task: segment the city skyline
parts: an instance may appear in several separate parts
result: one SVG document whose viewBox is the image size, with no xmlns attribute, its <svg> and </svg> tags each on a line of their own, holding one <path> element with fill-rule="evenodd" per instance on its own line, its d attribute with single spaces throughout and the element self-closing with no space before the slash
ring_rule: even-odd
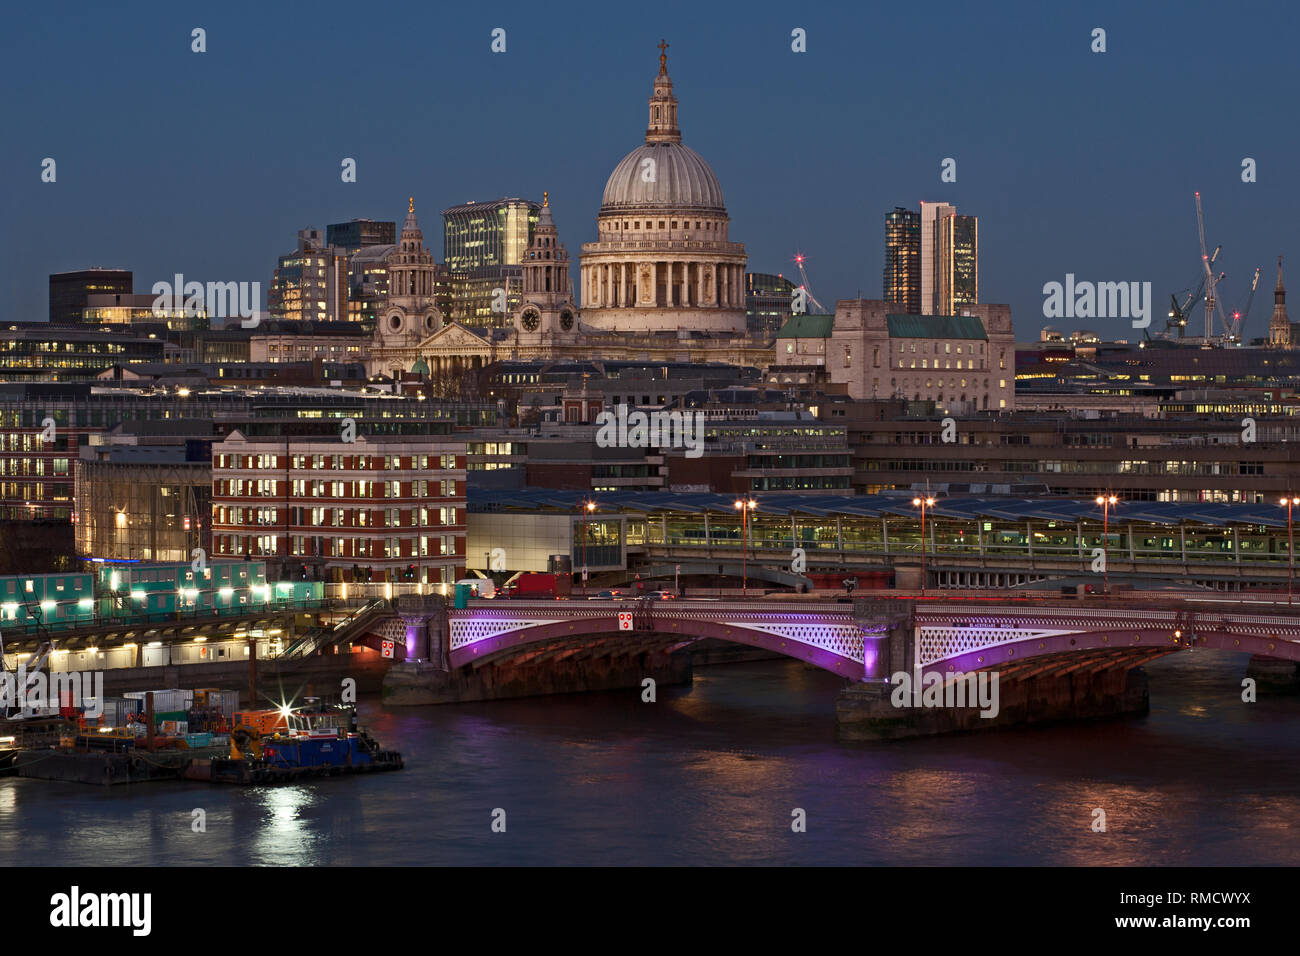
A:
<svg viewBox="0 0 1300 956">
<path fill-rule="evenodd" d="M 1042 285 L 1071 273 L 1104 280 L 1153 282 L 1158 328 L 1169 294 L 1195 284 L 1198 259 L 1192 192 L 1204 194 L 1210 245 L 1224 244 L 1225 301 L 1241 305 L 1251 271 L 1288 252 L 1283 224 L 1296 213 L 1281 166 L 1291 134 L 1262 122 L 1234 141 L 1197 149 L 1195 128 L 1204 109 L 1231 117 L 1270 94 L 1269 57 L 1249 45 L 1279 43 L 1232 21 L 1219 36 L 1229 61 L 1250 62 L 1256 75 L 1210 65 L 1203 100 L 1172 95 L 1167 86 L 1194 36 L 1194 10 L 1167 22 L 1153 13 L 1101 6 L 1075 25 L 1050 25 L 1029 6 L 1011 5 L 1005 23 L 953 7 L 924 36 L 932 69 L 887 100 L 863 93 L 917 53 L 883 46 L 860 12 L 847 12 L 849 26 L 759 5 L 737 24 L 725 14 L 668 7 L 611 41 L 580 21 L 565 28 L 529 11 L 501 13 L 508 51 L 491 53 L 491 24 L 453 15 L 442 24 L 436 85 L 398 54 L 393 76 L 359 81 L 334 101 L 302 102 L 298 113 L 328 132 L 308 149 L 292 124 L 278 123 L 290 72 L 336 60 L 343 35 L 306 23 L 286 49 L 268 45 L 285 15 L 259 10 L 265 30 L 249 31 L 246 10 L 206 14 L 207 53 L 190 52 L 191 15 L 165 12 L 129 37 L 139 57 L 102 81 L 117 110 L 75 114 L 53 132 L 47 118 L 73 100 L 95 57 L 74 55 L 80 43 L 119 35 L 108 13 L 82 13 L 64 39 L 73 52 L 66 70 L 40 84 L 15 82 L 25 95 L 14 111 L 15 144 L 0 161 L 10 189 L 6 291 L 17 320 L 43 317 L 48 274 L 103 264 L 132 269 L 141 288 L 180 271 L 207 280 L 264 282 L 299 229 L 357 218 L 394 219 L 408 194 L 430 213 L 465 201 L 549 191 L 561 234 L 572 250 L 594 238 L 593 223 L 607 169 L 644 135 L 635 119 L 662 35 L 669 42 L 684 139 L 716 168 L 751 271 L 791 274 L 796 248 L 805 254 L 814 291 L 822 301 L 883 296 L 880 220 L 892 207 L 947 202 L 982 219 L 981 302 L 1009 302 L 1024 339 L 1044 323 Z M 198 131 L 195 150 L 85 150 L 148 127 L 152 115 L 174 116 Z M 862 75 L 843 62 L 855 24 L 877 57 Z M 963 48 L 988 72 L 979 98 L 961 86 Z M 1189 147 L 1165 151 L 1136 148 L 1167 124 Z M 1106 337 L 1135 337 L 1127 321 L 1081 321 Z M 1266 335 L 1268 311 L 1257 301 L 1245 329 L 1247 340 Z M 921 30 L 913 15 L 893 10 L 883 15 L 896 33 Z M 1088 50 L 1094 21 L 1109 30 L 1106 54 Z M 413 41 L 363 28 L 360 37 L 405 48 Z M 58 162 L 56 183 L 40 182 L 40 160 L 47 155 Z M 338 172 L 344 157 L 358 160 L 357 183 L 343 183 Z M 1242 157 L 1258 161 L 1259 182 L 1241 182 Z M 790 31 L 806 29 L 808 53 L 792 53 Z M 956 158 L 957 182 L 940 182 L 941 160 Z M 4 69 L 21 72 L 31 65 L 18 49 Z M 174 78 L 165 90 L 150 82 L 159 67 Z M 855 124 L 865 105 L 876 121 Z M 413 11 L 411 29 L 432 21 Z"/>
</svg>

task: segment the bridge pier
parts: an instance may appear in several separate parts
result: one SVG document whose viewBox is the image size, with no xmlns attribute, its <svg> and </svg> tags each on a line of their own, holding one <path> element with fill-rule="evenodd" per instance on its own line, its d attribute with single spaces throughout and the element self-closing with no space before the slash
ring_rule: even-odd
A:
<svg viewBox="0 0 1300 956">
<path fill-rule="evenodd" d="M 633 654 L 550 660 L 543 666 L 503 661 L 478 668 L 464 667 L 450 671 L 423 664 L 404 664 L 393 666 L 383 682 L 383 701 L 385 706 L 414 706 L 626 689 L 639 694 L 644 678 L 653 678 L 657 685 L 690 684 L 693 678 L 690 654 L 647 651 Z"/>
<path fill-rule="evenodd" d="M 1074 650 L 1020 660 L 1008 653 L 999 667 L 982 666 L 961 676 L 950 665 L 947 672 L 926 673 L 921 652 L 922 629 L 916 601 L 898 602 L 882 614 L 879 602 L 860 598 L 854 602 L 854 616 L 864 636 L 864 677 L 841 691 L 836 704 L 837 738 L 844 740 L 881 740 L 1000 728 L 1011 726 L 1144 715 L 1149 711 L 1148 681 L 1141 664 L 1163 653 L 1160 648 L 1103 652 L 1099 657 L 1082 660 Z"/>
<path fill-rule="evenodd" d="M 891 601 L 888 612 L 881 613 L 879 602 L 860 598 L 853 601 L 854 618 L 862 632 L 864 644 L 863 651 L 864 683 L 884 683 L 894 673 L 912 670 L 915 653 L 915 601 Z"/>
<path fill-rule="evenodd" d="M 1300 693 L 1300 664 L 1294 661 L 1259 655 L 1251 655 L 1245 676 L 1255 680 L 1260 688 L 1276 693 Z"/>
<path fill-rule="evenodd" d="M 406 659 L 429 662 L 436 670 L 448 670 L 446 644 L 446 600 L 438 595 L 402 595 L 397 598 L 396 609 L 406 628 Z"/>
<path fill-rule="evenodd" d="M 873 682 L 856 683 L 841 691 L 836 703 L 837 739 L 848 741 L 885 740 L 1050 723 L 1146 715 L 1149 711 L 1148 678 L 1142 667 L 1116 667 L 1098 671 L 1076 670 L 1064 673 L 993 679 L 991 673 L 983 679 L 993 688 L 992 706 L 918 706 L 910 694 L 898 694 L 896 685 Z M 901 707 L 896 702 L 900 695 L 907 702 Z M 967 699 L 973 702 L 977 696 L 973 693 Z"/>
</svg>

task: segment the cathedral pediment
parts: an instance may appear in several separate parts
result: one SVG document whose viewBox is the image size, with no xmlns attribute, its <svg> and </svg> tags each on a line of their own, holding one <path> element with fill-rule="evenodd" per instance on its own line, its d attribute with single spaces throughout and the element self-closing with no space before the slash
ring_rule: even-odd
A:
<svg viewBox="0 0 1300 956">
<path fill-rule="evenodd" d="M 477 334 L 459 323 L 454 321 L 446 324 L 422 341 L 419 346 L 421 350 L 475 350 L 487 348 L 488 344 L 481 335 Z"/>
</svg>

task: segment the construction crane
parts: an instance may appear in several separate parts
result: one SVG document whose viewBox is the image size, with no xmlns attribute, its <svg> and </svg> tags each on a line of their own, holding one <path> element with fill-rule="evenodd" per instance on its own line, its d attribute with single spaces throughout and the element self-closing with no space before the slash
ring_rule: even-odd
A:
<svg viewBox="0 0 1300 956">
<path fill-rule="evenodd" d="M 828 310 L 818 301 L 814 295 L 804 266 L 805 256 L 800 252 L 796 252 L 794 258 L 796 264 L 800 275 L 801 283 L 799 287 L 804 292 L 811 303 L 816 306 L 820 314 L 830 314 Z"/>
<path fill-rule="evenodd" d="M 1202 256 L 1202 262 L 1205 279 L 1205 318 L 1204 343 L 1207 347 L 1212 342 L 1214 335 L 1214 317 L 1216 310 L 1225 329 L 1228 330 L 1228 321 L 1223 317 L 1222 307 L 1217 298 L 1216 289 L 1219 280 L 1213 272 L 1205 238 L 1204 219 L 1201 195 L 1197 190 L 1195 197 L 1199 239 Z M 1214 256 L 1218 256 L 1218 247 Z"/>
<path fill-rule="evenodd" d="M 1203 274 L 1194 288 L 1177 293 L 1171 294 L 1171 309 L 1169 313 L 1163 338 L 1172 338 L 1172 330 L 1176 329 L 1178 338 L 1184 337 L 1187 320 L 1194 305 L 1201 300 L 1206 283 L 1206 279 Z M 1226 277 L 1226 272 L 1219 272 L 1215 284 L 1221 283 Z M 1209 260 L 1212 266 L 1222 247 L 1219 246 Z M 1187 293 L 1181 304 L 1179 304 L 1179 297 L 1183 292 Z"/>
<path fill-rule="evenodd" d="M 1233 338 L 1239 340 L 1241 328 L 1246 320 L 1252 307 L 1262 268 L 1257 267 L 1252 280 L 1250 291 L 1245 308 L 1239 311 L 1234 310 L 1232 314 L 1232 325 L 1230 333 Z"/>
</svg>

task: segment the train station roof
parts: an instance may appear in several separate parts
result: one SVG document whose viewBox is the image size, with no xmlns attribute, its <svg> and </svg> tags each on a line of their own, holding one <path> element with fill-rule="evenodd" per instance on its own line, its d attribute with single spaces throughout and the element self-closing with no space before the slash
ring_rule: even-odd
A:
<svg viewBox="0 0 1300 956">
<path fill-rule="evenodd" d="M 580 512 L 582 502 L 590 499 L 598 504 L 598 513 L 675 514 L 734 513 L 739 495 L 701 492 L 591 492 L 529 488 L 508 490 L 469 490 L 468 510 L 472 512 Z M 936 496 L 936 504 L 926 512 L 936 519 L 1066 522 L 1102 520 L 1102 508 L 1092 499 L 1043 497 L 1029 498 L 966 495 Z M 1286 510 L 1276 504 L 1122 501 L 1110 507 L 1109 521 L 1120 525 L 1135 523 L 1173 526 L 1188 524 L 1203 526 L 1255 525 L 1287 527 Z M 752 492 L 759 514 L 821 517 L 917 517 L 912 492 L 857 496 L 818 495 Z"/>
</svg>

